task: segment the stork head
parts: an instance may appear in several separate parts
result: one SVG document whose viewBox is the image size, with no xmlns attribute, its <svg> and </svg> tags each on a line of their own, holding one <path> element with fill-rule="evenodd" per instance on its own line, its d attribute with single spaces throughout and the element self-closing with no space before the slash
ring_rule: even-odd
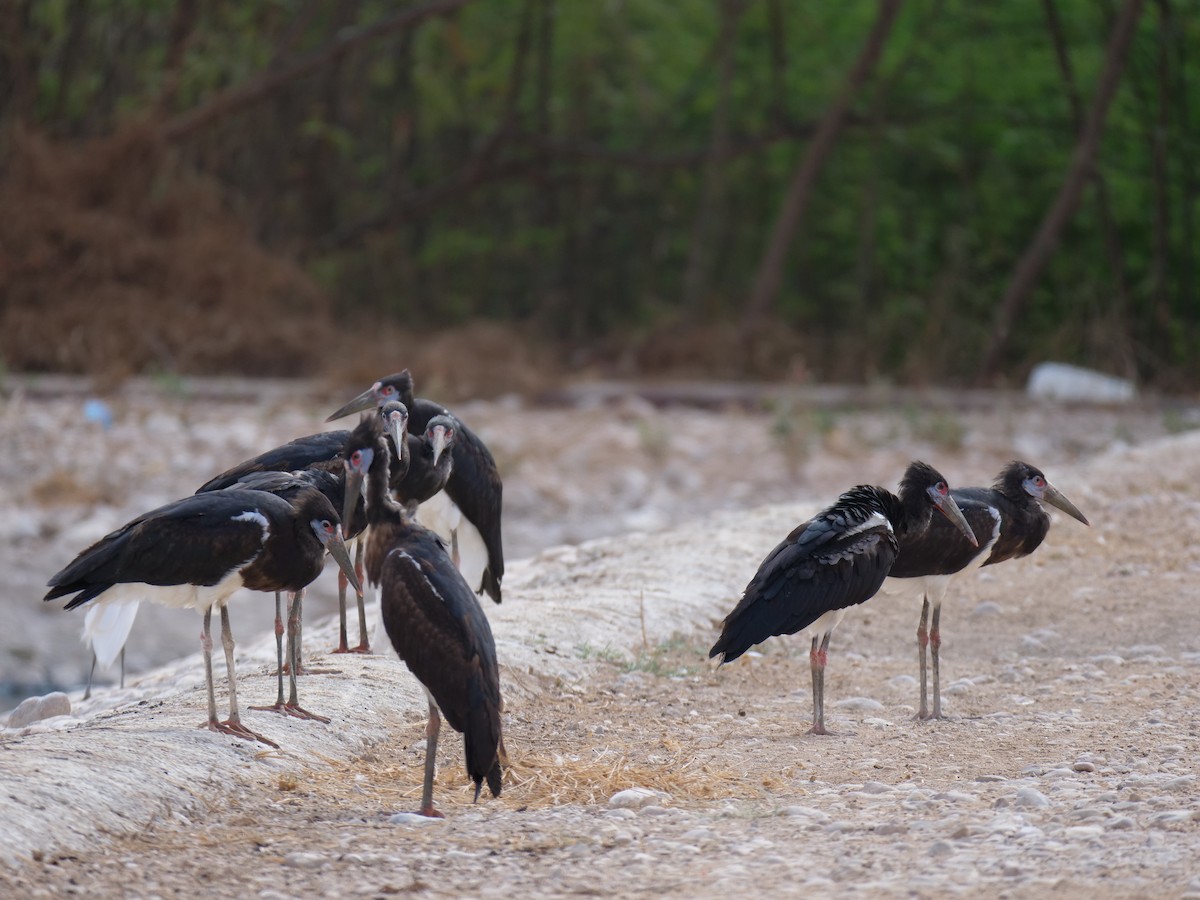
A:
<svg viewBox="0 0 1200 900">
<path fill-rule="evenodd" d="M 380 414 L 385 432 L 391 437 L 392 442 L 398 453 L 402 455 L 407 451 L 407 437 L 409 414 L 407 407 L 400 401 L 393 400 L 381 405 Z"/>
<path fill-rule="evenodd" d="M 901 501 L 911 503 L 913 497 L 920 497 L 928 506 L 944 515 L 965 536 L 972 546 L 978 547 L 978 541 L 950 492 L 946 479 L 933 467 L 921 461 L 915 461 L 910 464 L 901 481 L 900 492 Z"/>
<path fill-rule="evenodd" d="M 1025 494 L 1043 503 L 1047 503 L 1061 510 L 1085 525 L 1091 524 L 1080 510 L 1047 480 L 1043 472 L 1030 464 L 1018 460 L 1011 463 L 1001 475 L 1001 491 L 1005 486 L 1016 487 Z"/>
<path fill-rule="evenodd" d="M 322 546 L 334 559 L 345 574 L 358 595 L 362 596 L 362 587 L 344 542 L 340 523 L 333 507 L 325 496 L 315 489 L 311 489 L 293 501 L 301 516 L 308 520 L 311 529 Z"/>
<path fill-rule="evenodd" d="M 454 420 L 448 416 L 440 415 L 431 418 L 426 429 L 425 436 L 433 450 L 433 462 L 436 467 L 441 454 L 453 448 L 456 435 L 456 429 Z"/>
<path fill-rule="evenodd" d="M 398 401 L 407 405 L 411 405 L 413 393 L 413 383 L 411 375 L 407 369 L 377 381 L 369 388 L 351 400 L 327 418 L 327 422 L 358 412 L 376 407 L 381 407 L 392 401 Z"/>
</svg>

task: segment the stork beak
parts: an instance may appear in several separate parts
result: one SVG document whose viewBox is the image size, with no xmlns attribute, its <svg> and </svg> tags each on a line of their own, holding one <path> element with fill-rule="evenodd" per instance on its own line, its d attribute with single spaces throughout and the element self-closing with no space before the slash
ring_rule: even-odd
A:
<svg viewBox="0 0 1200 900">
<path fill-rule="evenodd" d="M 407 448 L 407 417 L 393 416 L 389 416 L 387 423 L 387 429 L 388 433 L 391 438 L 396 449 L 396 454 L 397 458 L 403 459 L 406 454 Z"/>
<path fill-rule="evenodd" d="M 433 450 L 433 463 L 436 466 L 440 457 L 445 450 L 447 445 L 447 439 L 446 428 L 439 426 L 433 430 L 432 442 Z"/>
<path fill-rule="evenodd" d="M 1047 482 L 1041 497 L 1043 501 L 1052 505 L 1090 528 L 1090 523 L 1083 513 L 1054 486 Z"/>
<path fill-rule="evenodd" d="M 330 422 L 348 415 L 375 407 L 379 405 L 376 392 L 380 386 L 378 382 L 370 388 L 357 396 L 324 420 Z"/>
<path fill-rule="evenodd" d="M 951 523 L 961 531 L 974 548 L 979 546 L 977 539 L 958 505 L 949 493 L 943 495 L 930 488 L 930 495 L 937 509 L 944 514 Z"/>
<path fill-rule="evenodd" d="M 351 586 L 355 589 L 357 595 L 362 597 L 363 593 L 361 584 L 358 578 L 349 554 L 342 537 L 340 525 L 337 532 L 326 544 L 326 548 L 342 570 Z"/>
</svg>

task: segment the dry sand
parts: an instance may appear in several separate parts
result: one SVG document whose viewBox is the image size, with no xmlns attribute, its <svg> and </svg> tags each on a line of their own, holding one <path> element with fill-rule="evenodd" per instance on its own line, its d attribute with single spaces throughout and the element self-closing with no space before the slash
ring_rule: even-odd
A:
<svg viewBox="0 0 1200 900">
<path fill-rule="evenodd" d="M 503 796 L 471 805 L 457 735 L 443 738 L 436 796 L 448 819 L 418 823 L 391 817 L 418 804 L 424 699 L 392 656 L 332 657 L 333 623 L 314 619 L 305 636 L 313 663 L 342 671 L 302 679 L 304 704 L 334 718 L 327 726 L 250 712 L 249 723 L 282 744 L 281 752 L 200 730 L 204 686 L 197 655 L 134 678 L 125 690 L 107 689 L 73 713 L 0 737 L 0 847 L 5 895 L 190 896 L 376 896 L 415 892 L 464 896 L 569 894 L 715 896 L 731 893 L 940 896 L 1200 896 L 1200 628 L 1196 625 L 1200 560 L 1200 432 L 1164 438 L 1181 414 L 1145 406 L 1123 411 L 1029 407 L 1013 396 L 1001 408 L 735 411 L 655 410 L 638 403 L 552 411 L 505 404 L 464 408 L 505 466 L 510 559 L 503 607 L 488 606 L 502 663 L 510 767 Z M 855 481 L 894 482 L 908 457 L 927 457 L 954 480 L 983 482 L 1014 454 L 1035 461 L 1093 520 L 1089 530 L 1060 515 L 1036 555 L 958 580 L 943 614 L 944 721 L 916 723 L 916 597 L 882 595 L 849 615 L 833 639 L 827 678 L 830 737 L 805 735 L 811 707 L 806 639 L 778 638 L 721 670 L 705 659 L 717 626 L 766 551 L 798 521 Z M 9 509 L 4 596 L 9 656 L 19 647 L 54 680 L 71 680 L 86 663 L 70 615 L 40 604 L 40 584 L 85 544 L 84 533 L 173 497 L 235 459 L 316 427 L 322 405 L 264 388 L 258 398 L 198 399 L 153 392 L 118 399 L 118 422 L 108 431 L 71 426 L 80 399 L 9 401 L 4 414 Z M 270 599 L 245 597 L 234 604 L 243 703 L 271 700 L 273 644 L 248 622 Z M 130 648 L 177 640 L 168 629 L 135 630 Z M 182 648 L 193 651 L 197 619 L 176 611 Z M 66 480 L 91 497 L 56 494 Z M 548 545 L 610 533 L 575 546 Z"/>
</svg>

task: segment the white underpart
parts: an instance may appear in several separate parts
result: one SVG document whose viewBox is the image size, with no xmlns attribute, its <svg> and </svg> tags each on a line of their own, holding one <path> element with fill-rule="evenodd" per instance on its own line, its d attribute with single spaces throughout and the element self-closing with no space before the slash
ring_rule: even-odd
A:
<svg viewBox="0 0 1200 900">
<path fill-rule="evenodd" d="M 481 586 L 483 573 L 488 563 L 487 548 L 477 528 L 463 516 L 461 511 L 445 492 L 441 491 L 418 508 L 417 519 L 422 525 L 438 534 L 445 540 L 448 548 L 452 546 L 451 532 L 457 528 L 457 540 L 459 556 L 459 570 L 472 590 L 477 591 Z"/>
<path fill-rule="evenodd" d="M 875 512 L 860 524 L 847 530 L 844 534 L 847 537 L 880 527 L 885 528 L 888 533 L 892 533 L 893 529 L 890 521 L 881 513 Z"/>
<path fill-rule="evenodd" d="M 812 623 L 805 630 L 810 636 L 820 638 L 826 633 L 831 632 L 839 625 L 849 607 L 840 609 L 832 610 L 822 614 Z"/>
<path fill-rule="evenodd" d="M 181 585 L 161 586 L 138 583 L 126 583 L 116 584 L 99 595 L 91 602 L 97 606 L 102 607 L 146 601 L 171 608 L 193 608 L 202 611 L 212 606 L 221 606 L 244 584 L 240 570 L 253 561 L 253 557 L 235 567 L 215 585 L 205 586 L 186 584 Z"/>
<path fill-rule="evenodd" d="M 99 605 L 89 605 L 83 627 L 82 640 L 90 645 L 102 670 L 107 670 L 116 660 L 127 641 L 138 611 L 140 600 L 136 599 L 125 602 L 112 602 Z"/>
</svg>

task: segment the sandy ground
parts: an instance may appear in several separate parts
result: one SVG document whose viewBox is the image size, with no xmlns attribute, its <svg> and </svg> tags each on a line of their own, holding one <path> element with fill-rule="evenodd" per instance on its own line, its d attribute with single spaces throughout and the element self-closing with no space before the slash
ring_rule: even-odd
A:
<svg viewBox="0 0 1200 900">
<path fill-rule="evenodd" d="M 0 881 L 10 895 L 226 896 L 571 894 L 713 896 L 755 888 L 768 894 L 1039 896 L 1200 896 L 1200 631 L 1197 627 L 1200 432 L 1171 436 L 1192 413 L 1144 404 L 1123 411 L 1032 406 L 1013 395 L 988 408 L 911 405 L 828 409 L 797 403 L 765 411 L 654 409 L 638 401 L 552 410 L 507 403 L 460 410 L 495 449 L 506 475 L 506 533 L 512 564 L 503 607 L 489 607 L 503 668 L 510 768 L 503 797 L 471 804 L 453 735 L 441 745 L 437 797 L 448 819 L 419 825 L 392 814 L 414 808 L 419 795 L 424 702 L 400 663 L 385 655 L 348 659 L 322 655 L 334 636 L 328 619 L 309 628 L 309 653 L 342 674 L 305 677 L 304 702 L 335 719 L 329 727 L 251 712 L 251 723 L 283 745 L 280 752 L 198 730 L 203 682 L 195 655 L 78 704 L 74 713 L 0 738 L 0 848 L 9 864 Z M 894 482 L 909 457 L 929 458 L 954 481 L 982 483 L 1015 454 L 1037 463 L 1094 521 L 1090 530 L 1059 515 L 1038 554 L 958 581 L 943 614 L 943 683 L 948 719 L 916 723 L 916 597 L 883 595 L 849 615 L 833 639 L 827 686 L 832 737 L 806 736 L 811 697 L 805 638 L 775 639 L 734 665 L 716 669 L 705 658 L 717 625 L 766 551 L 795 523 L 856 481 Z M 256 398 L 201 399 L 152 390 L 114 400 L 117 420 L 108 431 L 76 420 L 81 398 L 10 398 L 4 412 L 5 550 L 6 674 L 36 667 L 50 684 L 75 684 L 86 662 L 71 616 L 40 602 L 40 584 L 100 530 L 178 494 L 239 457 L 316 428 L 324 404 L 273 384 Z M 266 605 L 248 598 L 235 604 L 242 702 L 271 699 L 271 646 L 251 620 Z M 196 620 L 176 611 L 178 635 L 156 624 L 134 632 L 130 652 L 193 652 Z M 628 802 L 621 789 L 647 789 Z"/>
</svg>

